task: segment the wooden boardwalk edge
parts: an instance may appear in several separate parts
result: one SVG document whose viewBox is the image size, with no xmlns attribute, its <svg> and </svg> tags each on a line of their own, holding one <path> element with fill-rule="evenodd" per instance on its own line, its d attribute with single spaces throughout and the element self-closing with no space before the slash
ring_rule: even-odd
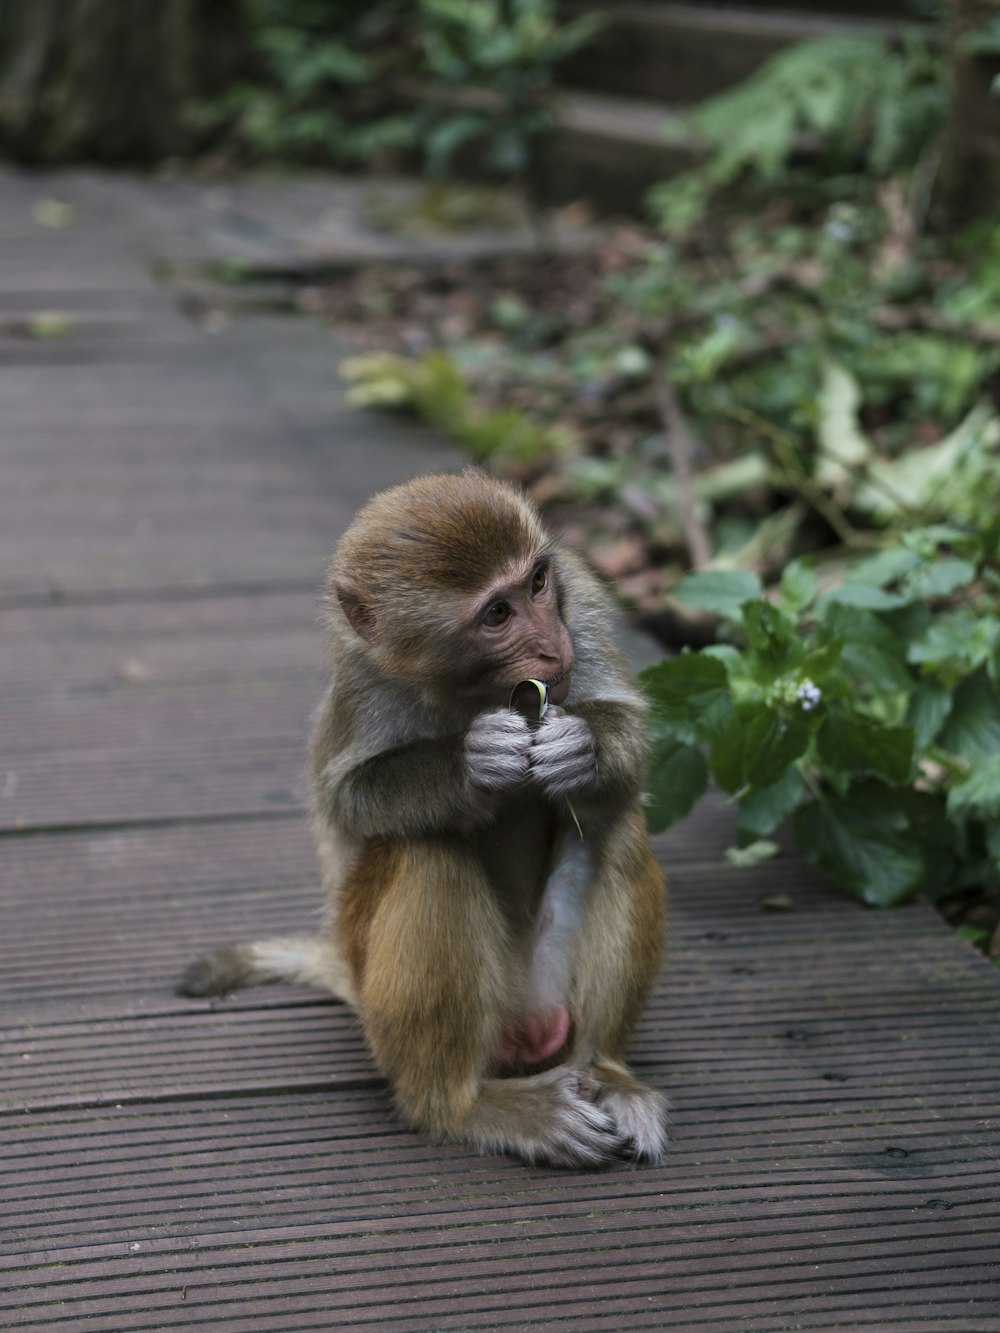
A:
<svg viewBox="0 0 1000 1333">
<path fill-rule="evenodd" d="M 0 170 L 0 313 L 67 308 L 79 325 L 65 346 L 0 339 L 0 1329 L 41 1332 L 388 1329 L 390 1333 L 501 1329 L 881 1329 L 907 1333 L 1000 1333 L 1000 975 L 921 903 L 890 913 L 869 912 L 839 896 L 792 853 L 750 870 L 723 861 L 732 821 L 712 799 L 656 843 L 672 887 L 669 963 L 633 1042 L 632 1061 L 673 1103 L 673 1149 L 665 1167 L 555 1173 L 428 1143 L 399 1125 L 349 1010 L 308 991 L 274 987 L 211 1003 L 174 995 L 177 973 L 203 945 L 310 927 L 320 912 L 313 854 L 301 809 L 306 731 L 324 676 L 316 603 L 327 553 L 353 509 L 373 488 L 453 459 L 443 443 L 399 423 L 350 411 L 336 382 L 337 340 L 309 322 L 250 317 L 213 334 L 187 321 L 149 275 L 147 258 L 172 230 L 194 237 L 213 215 L 197 189 L 81 173 L 45 178 Z M 40 194 L 67 200 L 76 210 L 73 228 L 47 234 L 30 220 Z"/>
</svg>

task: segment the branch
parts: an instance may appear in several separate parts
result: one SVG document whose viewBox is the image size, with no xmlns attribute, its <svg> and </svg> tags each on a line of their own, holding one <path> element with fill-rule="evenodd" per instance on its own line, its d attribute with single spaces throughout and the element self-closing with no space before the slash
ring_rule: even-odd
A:
<svg viewBox="0 0 1000 1333">
<path fill-rule="evenodd" d="M 700 570 L 710 564 L 711 554 L 707 531 L 700 518 L 695 494 L 692 464 L 693 443 L 689 429 L 672 384 L 660 359 L 652 374 L 660 412 L 671 457 L 679 504 L 680 514 L 692 567 Z"/>
<path fill-rule="evenodd" d="M 886 306 L 874 311 L 873 321 L 877 327 L 887 332 L 924 331 L 943 334 L 993 346 L 1000 346 L 1000 325 L 982 322 L 966 324 L 956 322 L 932 307 L 922 306 Z"/>
</svg>

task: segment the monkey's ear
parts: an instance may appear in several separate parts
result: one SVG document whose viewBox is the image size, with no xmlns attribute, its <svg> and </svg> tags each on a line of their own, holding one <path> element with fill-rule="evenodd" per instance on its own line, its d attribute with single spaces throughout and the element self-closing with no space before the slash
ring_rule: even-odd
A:
<svg viewBox="0 0 1000 1333">
<path fill-rule="evenodd" d="M 352 580 L 339 576 L 333 579 L 333 588 L 340 604 L 351 626 L 359 636 L 367 642 L 372 642 L 375 636 L 376 626 L 373 611 L 363 600 L 360 588 Z"/>
</svg>

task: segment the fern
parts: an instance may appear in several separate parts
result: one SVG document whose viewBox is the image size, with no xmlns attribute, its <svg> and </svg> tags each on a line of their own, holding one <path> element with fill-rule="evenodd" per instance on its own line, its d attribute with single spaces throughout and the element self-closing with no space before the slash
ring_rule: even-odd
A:
<svg viewBox="0 0 1000 1333">
<path fill-rule="evenodd" d="M 797 45 L 776 55 L 741 85 L 702 104 L 686 118 L 708 152 L 701 168 L 653 190 L 650 200 L 655 216 L 669 229 L 682 228 L 703 209 L 712 193 L 746 177 L 758 184 L 771 184 L 789 165 L 795 154 L 807 148 L 820 157 L 828 171 L 866 170 L 873 177 L 883 177 L 916 164 L 943 127 L 946 108 L 940 60 L 915 34 L 896 47 L 865 37 L 827 37 Z"/>
<path fill-rule="evenodd" d="M 938 62 L 923 43 L 914 38 L 895 51 L 879 40 L 858 37 L 828 37 L 796 46 L 775 56 L 741 86 L 706 103 L 690 117 L 714 152 L 717 179 L 724 184 L 747 168 L 766 178 L 774 176 L 798 147 L 803 134 L 815 136 L 820 150 L 845 166 L 860 162 L 880 176 L 911 164 L 943 123 L 944 107 Z"/>
</svg>

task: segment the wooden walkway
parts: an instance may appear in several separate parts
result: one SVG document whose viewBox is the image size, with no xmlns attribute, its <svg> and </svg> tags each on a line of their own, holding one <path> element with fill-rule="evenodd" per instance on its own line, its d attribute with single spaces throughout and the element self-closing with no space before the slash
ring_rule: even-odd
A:
<svg viewBox="0 0 1000 1333">
<path fill-rule="evenodd" d="M 920 905 L 880 916 L 838 899 L 791 857 L 752 872 L 724 865 L 725 815 L 710 807 L 661 842 L 673 883 L 671 963 L 634 1043 L 634 1062 L 675 1106 L 675 1147 L 666 1167 L 561 1174 L 429 1145 L 398 1126 L 349 1013 L 304 991 L 269 990 L 218 1003 L 179 1001 L 171 989 L 181 967 L 201 945 L 307 926 L 318 910 L 312 855 L 300 808 L 305 732 L 323 673 L 314 607 L 325 557 L 348 515 L 371 489 L 452 457 L 428 435 L 348 411 L 338 395 L 333 341 L 304 322 L 247 318 L 214 335 L 185 320 L 147 275 L 146 260 L 185 192 L 81 175 L 48 181 L 0 175 L 0 1328 L 68 1333 L 170 1329 L 255 1330 L 783 1329 L 1000 1330 L 1000 976 Z M 28 342 L 16 322 L 39 308 L 74 316 L 72 337 Z M 31 221 L 32 202 L 50 193 L 77 205 L 74 227 L 48 231 Z M 765 911 L 762 899 L 787 893 L 795 910 Z"/>
</svg>

